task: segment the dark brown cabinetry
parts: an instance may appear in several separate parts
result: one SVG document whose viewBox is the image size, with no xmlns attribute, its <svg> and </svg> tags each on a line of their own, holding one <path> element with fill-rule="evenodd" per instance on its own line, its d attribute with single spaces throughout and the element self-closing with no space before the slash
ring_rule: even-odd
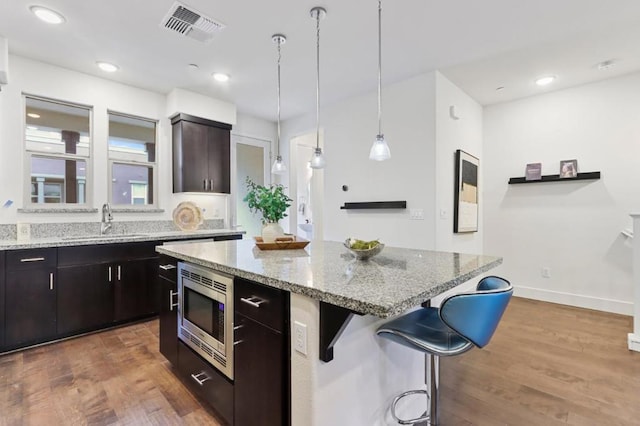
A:
<svg viewBox="0 0 640 426">
<path fill-rule="evenodd" d="M 178 305 L 177 296 L 177 259 L 162 254 L 159 259 L 160 312 L 159 317 L 159 323 L 160 332 L 159 339 L 160 351 L 173 365 L 177 365 L 178 353 L 177 326 L 177 309 Z"/>
<path fill-rule="evenodd" d="M 157 283 L 157 270 L 158 266 L 157 257 L 135 260 L 121 261 L 114 265 L 115 278 L 114 293 L 114 320 L 117 322 L 124 321 L 159 312 L 159 287 Z"/>
<path fill-rule="evenodd" d="M 171 118 L 172 128 L 173 154 L 173 192 L 203 192 L 230 193 L 230 135 L 231 125 L 204 119 L 184 114 L 177 114 Z"/>
<path fill-rule="evenodd" d="M 289 334 L 289 293 L 284 291 L 268 287 L 236 277 L 234 281 L 235 328 L 234 365 L 234 398 L 235 402 L 234 417 L 236 426 L 277 426 L 290 424 L 290 386 L 289 373 L 290 369 Z"/>
<path fill-rule="evenodd" d="M 30 344 L 38 343 L 53 338 L 56 334 L 56 249 L 32 249 L 28 250 L 18 250 L 7 253 L 6 264 L 5 313 L 5 347 L 10 348 Z"/>
<path fill-rule="evenodd" d="M 0 350 L 4 347 L 5 321 L 5 258 L 5 252 L 0 252 Z"/>
</svg>

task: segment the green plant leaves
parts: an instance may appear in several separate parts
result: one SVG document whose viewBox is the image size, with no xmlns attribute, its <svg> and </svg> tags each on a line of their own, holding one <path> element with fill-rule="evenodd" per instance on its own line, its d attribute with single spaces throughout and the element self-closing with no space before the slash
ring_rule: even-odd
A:
<svg viewBox="0 0 640 426">
<path fill-rule="evenodd" d="M 268 187 L 257 184 L 247 177 L 246 182 L 248 193 L 244 198 L 243 201 L 247 202 L 249 208 L 254 213 L 260 211 L 263 217 L 262 223 L 277 222 L 288 215 L 284 213 L 291 204 L 292 200 L 284 192 L 284 187 L 279 184 L 273 184 Z"/>
</svg>

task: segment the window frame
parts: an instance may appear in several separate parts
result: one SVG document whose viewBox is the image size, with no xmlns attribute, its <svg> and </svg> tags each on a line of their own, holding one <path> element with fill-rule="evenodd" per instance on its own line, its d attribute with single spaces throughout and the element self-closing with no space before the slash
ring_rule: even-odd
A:
<svg viewBox="0 0 640 426">
<path fill-rule="evenodd" d="M 157 210 L 159 205 L 158 202 L 158 165 L 159 151 L 158 147 L 160 126 L 160 120 L 117 111 L 109 109 L 106 110 L 107 125 L 107 137 L 106 141 L 107 159 L 107 166 L 108 170 L 107 174 L 108 180 L 107 184 L 108 200 L 114 210 L 123 209 L 132 209 L 140 211 L 151 210 Z M 140 161 L 112 159 L 110 155 L 109 143 L 110 139 L 110 116 L 113 115 L 149 122 L 154 124 L 155 161 L 151 162 L 147 161 Z M 113 168 L 114 164 L 118 164 L 132 166 L 138 166 L 147 167 L 152 169 L 152 193 L 153 203 L 141 205 L 137 204 L 114 204 L 113 199 Z"/>
<path fill-rule="evenodd" d="M 62 209 L 67 210 L 80 210 L 85 211 L 89 208 L 93 208 L 93 169 L 94 147 L 94 107 L 83 103 L 68 101 L 22 92 L 22 113 L 21 117 L 22 121 L 22 134 L 23 172 L 23 207 L 29 210 L 33 209 L 58 210 Z M 76 154 L 59 153 L 29 150 L 27 147 L 27 122 L 26 117 L 27 105 L 27 99 L 32 99 L 77 108 L 82 108 L 88 110 L 89 120 L 89 138 L 88 156 Z M 32 201 L 32 173 L 31 166 L 34 157 L 41 157 L 50 159 L 84 161 L 85 163 L 85 175 L 84 184 L 85 192 L 84 203 L 37 203 Z"/>
</svg>

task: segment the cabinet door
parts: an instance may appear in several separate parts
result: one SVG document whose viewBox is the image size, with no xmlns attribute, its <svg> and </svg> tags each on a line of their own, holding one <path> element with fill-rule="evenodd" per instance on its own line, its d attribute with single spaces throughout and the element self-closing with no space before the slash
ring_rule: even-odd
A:
<svg viewBox="0 0 640 426">
<path fill-rule="evenodd" d="M 121 321 L 143 316 L 158 312 L 159 308 L 159 291 L 157 283 L 158 276 L 157 272 L 158 266 L 158 262 L 157 258 L 151 258 L 117 263 L 114 267 L 115 281 L 114 289 L 115 293 L 114 308 L 114 321 Z"/>
<path fill-rule="evenodd" d="M 210 190 L 217 193 L 230 193 L 230 131 L 216 127 L 209 127 L 209 149 L 208 153 L 209 159 L 208 171 L 210 182 Z"/>
<path fill-rule="evenodd" d="M 5 252 L 0 252 L 0 349 L 4 347 L 5 321 Z"/>
<path fill-rule="evenodd" d="M 237 343 L 234 347 L 234 394 L 235 404 L 234 417 L 236 426 L 280 426 L 285 424 L 283 415 L 285 408 L 283 397 L 284 393 L 283 373 L 284 358 L 283 335 L 248 318 L 236 313 L 235 320 L 236 331 L 234 339 Z"/>
<path fill-rule="evenodd" d="M 88 265 L 58 268 L 57 303 L 57 330 L 60 335 L 91 329 L 110 324 L 113 320 L 114 285 L 115 279 L 112 266 L 110 282 L 109 277 L 108 265 L 98 265 Z"/>
<path fill-rule="evenodd" d="M 209 161 L 208 157 L 209 141 L 209 127 L 204 125 L 185 121 L 183 121 L 174 125 L 174 192 L 204 192 L 209 190 L 209 172 L 208 167 Z M 178 135 L 175 133 L 182 132 Z"/>
<path fill-rule="evenodd" d="M 56 333 L 56 283 L 55 268 L 47 267 L 7 271 L 6 275 L 5 304 L 6 308 L 5 315 L 6 327 L 5 342 L 7 347 L 19 346 L 24 344 L 35 343 L 54 337 Z"/>
<path fill-rule="evenodd" d="M 162 276 L 159 277 L 160 293 L 160 309 L 159 322 L 160 332 L 159 339 L 160 351 L 173 365 L 177 365 L 178 349 L 177 324 L 177 283 Z"/>
</svg>

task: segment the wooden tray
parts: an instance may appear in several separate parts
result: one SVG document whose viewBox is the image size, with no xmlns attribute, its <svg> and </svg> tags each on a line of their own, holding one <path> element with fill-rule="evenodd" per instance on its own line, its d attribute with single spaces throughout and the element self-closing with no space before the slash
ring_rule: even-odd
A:
<svg viewBox="0 0 640 426">
<path fill-rule="evenodd" d="M 262 237 L 254 237 L 257 247 L 262 250 L 281 250 L 302 249 L 308 245 L 310 241 L 304 239 L 296 236 L 290 235 L 285 236 L 277 238 L 275 242 L 271 243 L 267 243 L 263 242 Z"/>
</svg>

